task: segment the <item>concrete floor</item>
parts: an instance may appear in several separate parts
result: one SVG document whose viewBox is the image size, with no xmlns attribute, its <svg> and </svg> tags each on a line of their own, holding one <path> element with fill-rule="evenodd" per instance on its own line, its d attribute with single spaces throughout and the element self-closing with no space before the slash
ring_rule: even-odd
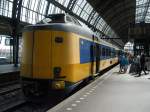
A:
<svg viewBox="0 0 150 112">
<path fill-rule="evenodd" d="M 47 112 L 68 112 L 66 111 L 75 112 L 150 112 L 150 80 L 147 78 L 150 78 L 150 75 L 143 76 L 139 77 L 134 77 L 133 75 L 129 74 L 120 74 L 118 73 L 119 69 L 120 68 L 116 67 L 110 71 L 103 78 L 99 79 L 98 83 L 94 84 L 87 89 L 82 91 L 81 93 L 75 96 L 73 96 L 71 100 L 63 102 Z"/>
<path fill-rule="evenodd" d="M 10 73 L 15 72 L 19 72 L 19 70 L 20 72 L 19 67 L 15 67 L 13 66 L 15 65 L 11 64 L 6 65 L 8 64 L 4 65 L 0 65 L 0 74 Z"/>
</svg>

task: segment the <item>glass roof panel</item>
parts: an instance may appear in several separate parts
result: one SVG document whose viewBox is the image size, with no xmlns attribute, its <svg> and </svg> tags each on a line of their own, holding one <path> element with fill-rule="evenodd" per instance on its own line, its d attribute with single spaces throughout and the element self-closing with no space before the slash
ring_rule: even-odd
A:
<svg viewBox="0 0 150 112">
<path fill-rule="evenodd" d="M 111 28 L 107 24 L 101 17 L 97 12 L 93 11 L 94 10 L 92 6 L 86 1 L 88 0 L 76 0 L 76 1 L 71 11 L 75 14 L 79 16 L 85 20 L 90 22 L 88 23 L 94 26 L 101 31 L 103 31 L 104 27 L 108 26 L 107 27 L 105 33 L 112 32 L 113 32 Z M 43 19 L 46 12 L 46 10 L 48 2 L 47 0 L 23 0 L 22 4 L 21 13 L 21 21 L 23 21 L 28 22 L 33 24 L 38 22 L 42 20 L 40 19 Z M 48 14 L 54 14 L 61 13 L 65 13 L 65 11 L 56 6 L 52 3 L 51 2 L 48 8 Z M 57 2 L 67 8 L 70 2 L 70 0 L 54 0 Z M 138 14 L 141 14 L 143 11 L 143 9 L 140 9 L 138 12 Z M 139 4 L 141 4 L 140 2 Z"/>
<path fill-rule="evenodd" d="M 10 17 L 11 19 L 12 15 L 12 10 L 13 4 L 13 0 L 0 0 L 0 15 L 8 17 Z"/>
<path fill-rule="evenodd" d="M 145 22 L 148 23 L 150 23 L 150 7 L 148 7 L 147 13 L 145 18 Z"/>
<path fill-rule="evenodd" d="M 146 16 L 149 16 L 148 11 L 149 13 L 150 0 L 136 0 L 136 15 L 135 22 L 137 23 L 142 22 L 146 22 L 144 23 L 150 22 L 145 19 L 149 18 Z"/>
<path fill-rule="evenodd" d="M 58 2 L 62 5 L 66 7 L 68 6 L 70 0 L 55 0 Z"/>
<path fill-rule="evenodd" d="M 62 13 L 66 13 L 64 11 L 57 7 L 52 4 L 50 4 L 48 14 L 53 14 Z"/>
<path fill-rule="evenodd" d="M 38 22 L 42 19 L 44 18 L 45 13 L 47 4 L 48 4 L 47 0 L 23 0 L 22 2 L 21 15 L 21 19 L 20 17 L 21 21 L 22 21 L 34 24 Z"/>
<path fill-rule="evenodd" d="M 80 14 L 82 10 L 85 6 L 87 2 L 85 1 L 87 0 L 78 0 L 77 3 L 76 3 L 74 8 L 73 11 L 75 14 L 80 15 Z"/>
<path fill-rule="evenodd" d="M 87 20 L 89 16 L 93 9 L 88 3 L 86 3 L 80 14 L 80 18 L 81 17 L 86 20 Z"/>
</svg>

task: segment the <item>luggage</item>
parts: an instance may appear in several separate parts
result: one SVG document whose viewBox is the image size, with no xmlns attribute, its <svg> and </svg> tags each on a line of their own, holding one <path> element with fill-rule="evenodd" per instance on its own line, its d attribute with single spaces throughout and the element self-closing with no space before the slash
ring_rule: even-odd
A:
<svg viewBox="0 0 150 112">
<path fill-rule="evenodd" d="M 137 69 L 136 64 L 132 63 L 130 67 L 129 73 L 133 73 L 136 72 L 136 67 Z"/>
</svg>

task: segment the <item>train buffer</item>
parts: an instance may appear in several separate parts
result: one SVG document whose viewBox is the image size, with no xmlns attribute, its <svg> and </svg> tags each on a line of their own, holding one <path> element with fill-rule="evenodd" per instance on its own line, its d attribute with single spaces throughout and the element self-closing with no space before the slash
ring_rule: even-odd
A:
<svg viewBox="0 0 150 112">
<path fill-rule="evenodd" d="M 150 86 L 149 74 L 147 75 L 143 75 L 140 77 L 136 77 L 131 74 L 128 74 L 128 72 L 124 74 L 120 74 L 118 73 L 119 69 L 119 66 L 116 66 L 102 76 L 98 78 L 90 84 L 79 91 L 70 97 L 54 107 L 47 111 L 48 112 L 149 112 L 150 108 L 149 105 L 150 93 L 150 89 L 149 84 Z"/>
</svg>

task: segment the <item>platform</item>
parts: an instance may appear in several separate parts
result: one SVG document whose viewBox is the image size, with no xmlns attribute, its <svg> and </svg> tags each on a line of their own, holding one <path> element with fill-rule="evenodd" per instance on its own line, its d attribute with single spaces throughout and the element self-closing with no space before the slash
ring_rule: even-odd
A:
<svg viewBox="0 0 150 112">
<path fill-rule="evenodd" d="M 14 65 L 13 64 L 10 64 L 6 65 L 0 65 L 0 75 L 3 74 L 15 72 L 19 72 L 19 70 L 20 72 L 19 67 L 14 67 Z"/>
<path fill-rule="evenodd" d="M 119 69 L 119 67 L 117 66 L 105 74 L 101 77 L 97 79 L 89 85 L 84 88 L 59 104 L 53 108 L 47 111 L 48 112 L 75 112 L 149 112 L 150 110 L 149 101 L 150 103 L 150 81 L 149 79 L 150 75 L 144 75 L 140 77 L 136 77 L 132 75 L 127 73 L 125 74 L 120 74 L 118 73 Z"/>
<path fill-rule="evenodd" d="M 20 67 L 14 67 L 14 65 L 12 64 L 8 64 L 10 65 L 0 65 L 0 86 L 5 84 L 8 83 L 14 82 L 18 82 L 20 78 Z"/>
</svg>

